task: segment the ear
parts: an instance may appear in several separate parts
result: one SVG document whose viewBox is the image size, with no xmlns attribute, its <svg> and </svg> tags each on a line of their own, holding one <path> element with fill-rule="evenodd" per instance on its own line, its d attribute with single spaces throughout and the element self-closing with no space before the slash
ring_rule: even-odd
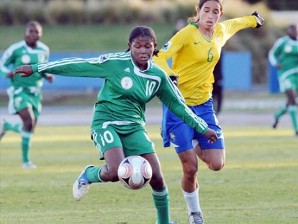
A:
<svg viewBox="0 0 298 224">
<path fill-rule="evenodd" d="M 128 48 L 130 51 L 131 47 L 131 43 L 128 43 Z"/>
</svg>

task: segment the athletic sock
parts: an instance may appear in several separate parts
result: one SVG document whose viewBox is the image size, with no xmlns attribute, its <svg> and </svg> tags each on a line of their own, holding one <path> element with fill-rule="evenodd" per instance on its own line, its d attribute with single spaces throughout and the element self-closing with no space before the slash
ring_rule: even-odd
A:
<svg viewBox="0 0 298 224">
<path fill-rule="evenodd" d="M 298 131 L 297 116 L 297 106 L 295 105 L 290 105 L 289 108 L 289 112 L 293 128 L 296 134 L 297 130 Z"/>
<path fill-rule="evenodd" d="M 153 189 L 152 194 L 153 199 L 155 206 L 157 210 L 157 224 L 167 224 L 170 222 L 170 218 L 169 201 L 169 196 L 167 187 L 166 186 L 163 190 L 159 191 Z"/>
<path fill-rule="evenodd" d="M 277 119 L 277 120 L 287 112 L 287 108 L 288 108 L 285 104 L 285 106 L 280 107 L 276 113 L 274 115 L 275 119 Z"/>
<path fill-rule="evenodd" d="M 3 129 L 6 131 L 12 131 L 18 133 L 22 132 L 21 131 L 22 125 L 18 123 L 16 124 L 15 124 L 5 121 L 3 125 Z"/>
<path fill-rule="evenodd" d="M 186 201 L 188 210 L 188 214 L 190 214 L 194 212 L 201 212 L 201 210 L 199 200 L 199 192 L 198 187 L 195 191 L 190 193 L 183 191 L 183 194 Z"/>
<path fill-rule="evenodd" d="M 30 162 L 29 153 L 30 148 L 31 144 L 31 134 L 33 133 L 22 130 L 21 133 L 22 139 L 21 143 L 22 157 L 22 162 L 25 163 Z"/>
<path fill-rule="evenodd" d="M 86 174 L 88 179 L 91 183 L 100 182 L 104 182 L 100 177 L 101 167 L 89 167 L 88 169 L 87 167 Z"/>
</svg>

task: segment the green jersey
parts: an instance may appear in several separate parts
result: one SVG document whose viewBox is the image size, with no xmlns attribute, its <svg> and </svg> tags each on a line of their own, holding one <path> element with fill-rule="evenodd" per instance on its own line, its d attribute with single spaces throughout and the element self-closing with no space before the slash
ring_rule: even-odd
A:
<svg viewBox="0 0 298 224">
<path fill-rule="evenodd" d="M 36 47 L 34 48 L 29 47 L 24 40 L 10 46 L 4 53 L 0 61 L 0 70 L 1 74 L 5 76 L 16 68 L 22 65 L 27 65 L 31 64 L 42 63 L 48 61 L 49 55 L 49 48 L 42 42 L 38 41 Z M 15 75 L 11 80 L 11 84 L 16 90 L 21 87 L 26 88 L 33 90 L 35 86 L 36 87 L 34 91 L 41 88 L 42 84 L 42 77 L 39 73 L 35 73 L 27 78 L 20 77 L 20 74 Z"/>
<path fill-rule="evenodd" d="M 296 73 L 297 75 L 298 73 L 298 40 L 294 40 L 292 39 L 288 36 L 284 36 L 284 37 L 278 39 L 275 43 L 271 50 L 269 52 L 269 60 L 272 65 L 275 66 L 278 64 L 281 64 L 281 68 L 280 68 L 278 73 L 279 77 L 279 79 L 285 79 L 286 77 Z"/>
<path fill-rule="evenodd" d="M 96 126 L 102 125 L 101 127 L 112 125 L 121 133 L 130 133 L 131 131 L 144 126 L 146 122 L 145 117 L 145 106 L 153 97 L 157 96 L 165 105 L 185 122 L 200 133 L 206 133 L 208 128 L 207 124 L 200 118 L 195 115 L 186 105 L 180 93 L 172 82 L 168 79 L 166 74 L 149 59 L 147 69 L 142 71 L 134 63 L 131 56 L 131 52 L 121 52 L 117 53 L 104 54 L 96 58 L 85 59 L 75 58 L 64 59 L 53 62 L 32 65 L 33 72 L 45 73 L 44 72 L 60 75 L 83 77 L 102 78 L 105 80 L 103 85 L 98 94 L 98 101 L 95 106 L 92 125 L 92 129 L 96 129 Z"/>
</svg>

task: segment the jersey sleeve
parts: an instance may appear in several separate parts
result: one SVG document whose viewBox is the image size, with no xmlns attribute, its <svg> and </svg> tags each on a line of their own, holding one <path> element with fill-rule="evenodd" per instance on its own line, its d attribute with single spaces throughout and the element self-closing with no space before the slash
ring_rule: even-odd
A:
<svg viewBox="0 0 298 224">
<path fill-rule="evenodd" d="M 223 30 L 225 41 L 226 41 L 230 38 L 237 32 L 244 29 L 249 28 L 254 28 L 257 26 L 257 22 L 255 17 L 253 16 L 246 16 L 242 17 L 226 20 L 220 24 Z"/>
<path fill-rule="evenodd" d="M 158 55 L 153 57 L 153 61 L 164 70 L 167 74 L 168 75 L 177 75 L 171 68 L 168 63 L 168 60 L 180 50 L 184 45 L 184 41 L 186 37 L 184 33 L 184 32 L 179 31 L 181 32 L 178 32 L 165 44 L 159 52 Z"/>
<path fill-rule="evenodd" d="M 273 46 L 270 50 L 268 54 L 268 58 L 271 65 L 276 66 L 279 62 L 279 58 L 282 51 L 282 49 L 284 44 L 284 40 L 285 39 L 281 38 L 279 39 L 275 42 Z"/>
<path fill-rule="evenodd" d="M 157 94 L 157 96 L 166 107 L 170 110 L 177 116 L 180 118 L 187 124 L 193 128 L 198 132 L 204 134 L 208 131 L 208 126 L 206 122 L 195 114 L 185 103 L 184 99 L 182 95 L 178 89 L 166 75 L 162 81 L 160 88 Z"/>
<path fill-rule="evenodd" d="M 33 72 L 45 73 L 49 73 L 64 76 L 84 77 L 99 78 L 106 78 L 107 73 L 107 69 L 108 63 L 107 64 L 108 59 L 104 60 L 102 55 L 101 57 L 95 58 L 84 59 L 80 58 L 67 58 L 59 60 L 53 62 L 43 63 L 32 65 Z M 112 66 L 109 67 L 112 68 Z"/>
<path fill-rule="evenodd" d="M 0 60 L 0 72 L 2 76 L 6 76 L 8 73 L 12 71 L 12 70 L 9 66 L 13 64 L 14 62 L 13 50 L 10 48 L 8 48 L 3 54 L 1 59 Z"/>
<path fill-rule="evenodd" d="M 45 45 L 45 61 L 48 62 L 50 57 L 50 52 L 49 47 Z M 47 74 L 51 74 L 49 73 L 41 73 L 42 77 L 45 78 L 46 78 Z"/>
</svg>

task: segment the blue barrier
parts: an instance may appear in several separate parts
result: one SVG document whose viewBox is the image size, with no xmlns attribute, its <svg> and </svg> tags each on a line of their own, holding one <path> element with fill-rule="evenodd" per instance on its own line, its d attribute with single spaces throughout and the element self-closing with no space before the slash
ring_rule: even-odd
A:
<svg viewBox="0 0 298 224">
<path fill-rule="evenodd" d="M 268 64 L 268 89 L 270 93 L 279 93 L 280 91 L 278 77 L 277 72 L 278 72 L 277 68 L 273 66 L 269 63 Z"/>
<path fill-rule="evenodd" d="M 223 77 L 224 83 L 223 83 L 225 91 L 226 90 L 250 90 L 252 87 L 252 64 L 251 53 L 249 52 L 232 52 L 224 51 L 224 54 L 222 60 Z"/>
</svg>

